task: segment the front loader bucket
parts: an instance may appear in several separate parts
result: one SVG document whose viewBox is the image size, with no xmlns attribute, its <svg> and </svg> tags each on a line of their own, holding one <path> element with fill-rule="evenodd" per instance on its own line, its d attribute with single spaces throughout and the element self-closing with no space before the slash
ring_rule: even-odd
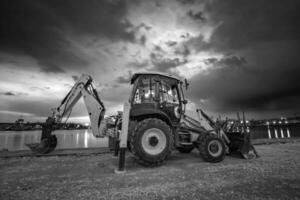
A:
<svg viewBox="0 0 300 200">
<path fill-rule="evenodd" d="M 229 153 L 239 153 L 243 158 L 247 159 L 251 159 L 259 157 L 259 156 L 257 153 L 257 152 L 251 142 L 250 133 L 248 132 L 244 133 L 240 132 L 227 132 L 226 134 L 228 137 L 230 141 L 229 148 Z"/>
<path fill-rule="evenodd" d="M 36 143 L 26 144 L 34 153 L 41 154 L 45 154 L 49 153 L 53 151 L 57 145 L 57 138 L 55 135 L 51 135 L 53 128 L 53 124 L 54 126 L 55 122 L 54 118 L 49 117 L 46 121 L 45 125 L 43 127 L 42 131 L 41 142 L 40 143 Z"/>
</svg>

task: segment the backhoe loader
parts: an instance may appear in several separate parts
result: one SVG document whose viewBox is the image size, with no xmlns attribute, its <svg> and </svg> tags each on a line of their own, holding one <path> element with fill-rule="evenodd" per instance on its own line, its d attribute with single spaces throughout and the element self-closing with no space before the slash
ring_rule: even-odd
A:
<svg viewBox="0 0 300 200">
<path fill-rule="evenodd" d="M 214 125 L 215 124 L 210 118 L 206 118 L 214 129 L 208 130 L 201 125 L 200 121 L 186 115 L 185 112 L 187 101 L 184 96 L 183 87 L 187 89 L 188 85 L 186 80 L 182 81 L 175 77 L 157 73 L 136 73 L 131 77 L 132 90 L 129 101 L 124 103 L 124 108 L 123 113 L 117 115 L 114 129 L 110 136 L 115 139 L 117 146 L 115 154 L 119 156 L 119 170 L 124 172 L 125 160 L 125 150 L 127 149 L 131 152 L 138 163 L 147 166 L 156 166 L 161 164 L 170 156 L 173 149 L 177 149 L 183 153 L 190 153 L 194 148 L 198 148 L 203 159 L 209 162 L 220 162 L 225 158 L 225 154 L 230 152 L 233 143 L 235 147 L 234 150 L 240 152 L 244 158 L 249 158 L 254 156 L 247 156 L 253 153 L 254 148 L 251 142 L 249 133 L 227 133 Z M 41 142 L 37 144 L 27 144 L 35 153 L 48 153 L 54 150 L 56 145 L 57 140 L 55 136 L 51 134 L 55 128 L 55 124 L 61 123 L 62 118 L 66 116 L 82 95 L 91 121 L 93 135 L 97 137 L 103 137 L 107 135 L 107 128 L 104 118 L 105 108 L 92 82 L 92 78 L 88 75 L 82 75 L 61 103 L 59 107 L 55 109 L 52 116 L 48 118 L 43 128 L 42 133 Z M 207 116 L 202 110 L 201 115 Z"/>
</svg>

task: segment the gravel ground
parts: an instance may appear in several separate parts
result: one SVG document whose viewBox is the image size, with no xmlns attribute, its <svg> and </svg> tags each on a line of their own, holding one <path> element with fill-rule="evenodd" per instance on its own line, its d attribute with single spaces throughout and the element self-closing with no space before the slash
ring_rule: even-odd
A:
<svg viewBox="0 0 300 200">
<path fill-rule="evenodd" d="M 85 156 L 72 156 L 32 157 L 0 159 L 0 199 L 22 199 L 26 200 L 43 199 L 93 199 L 102 200 L 126 199 L 130 200 L 137 199 L 238 199 L 300 199 L 300 142 L 292 143 L 263 145 L 255 146 L 261 157 L 253 160 L 245 160 L 235 157 L 227 156 L 223 162 L 214 164 L 203 162 L 196 150 L 189 154 L 182 154 L 174 152 L 172 157 L 163 166 L 154 168 L 147 168 L 137 165 L 129 153 L 126 160 L 127 172 L 123 174 L 114 174 L 118 159 L 109 154 Z"/>
</svg>

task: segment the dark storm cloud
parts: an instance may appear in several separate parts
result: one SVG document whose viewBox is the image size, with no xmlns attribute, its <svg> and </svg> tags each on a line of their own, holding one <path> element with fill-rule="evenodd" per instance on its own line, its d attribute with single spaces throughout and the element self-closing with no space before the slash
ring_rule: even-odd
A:
<svg viewBox="0 0 300 200">
<path fill-rule="evenodd" d="M 199 33 L 199 35 L 194 37 L 188 36 L 190 35 L 185 36 L 181 36 L 188 39 L 187 40 L 183 42 L 181 42 L 180 47 L 182 49 L 177 50 L 178 53 L 187 51 L 189 53 L 190 50 L 188 49 L 194 49 L 195 51 L 196 52 L 207 51 L 212 49 L 212 44 L 208 42 L 204 41 L 204 37 L 203 37 L 202 33 Z"/>
<path fill-rule="evenodd" d="M 227 1 L 210 1 L 206 7 L 206 11 L 210 12 L 210 20 L 217 23 L 222 22 L 215 31 L 211 38 L 214 48 L 225 50 L 237 50 L 253 46 L 258 43 L 262 43 L 281 40 L 299 40 L 300 30 L 300 11 L 299 13 L 300 6 L 300 2 L 296 0 L 291 0 L 283 2 L 279 0 L 275 0 L 271 2 L 258 0 L 252 1 L 246 1 L 231 0 Z"/>
<path fill-rule="evenodd" d="M 153 65 L 153 66 L 152 70 L 156 71 L 169 73 L 171 69 L 183 64 L 184 64 L 188 61 L 184 60 L 182 61 L 178 58 L 171 59 L 169 58 L 165 58 L 159 54 L 153 53 L 151 53 L 150 58 L 151 56 L 151 61 Z"/>
<path fill-rule="evenodd" d="M 6 92 L 0 92 L 0 95 L 9 96 L 15 96 L 28 95 L 27 93 L 19 92 L 8 91 Z"/>
<path fill-rule="evenodd" d="M 12 96 L 16 96 L 16 94 L 12 92 L 8 91 L 9 92 L 1 92 L 0 95 Z"/>
<path fill-rule="evenodd" d="M 189 56 L 191 53 L 191 51 L 190 51 L 188 46 L 184 44 L 182 45 L 175 50 L 175 54 L 184 56 L 185 57 Z"/>
<path fill-rule="evenodd" d="M 298 80 L 299 69 L 295 67 L 293 68 L 288 68 L 283 65 L 277 64 L 279 65 L 269 69 L 249 64 L 244 58 L 239 58 L 234 56 L 232 57 L 219 60 L 215 58 L 210 59 L 210 62 L 213 66 L 206 72 L 192 78 L 191 83 L 191 90 L 188 95 L 195 101 L 199 103 L 200 99 L 208 99 L 212 105 L 212 109 L 219 111 L 230 111 L 239 109 L 260 111 L 265 110 L 272 110 L 289 109 L 289 111 L 300 109 L 300 105 L 298 103 L 300 100 L 300 84 Z M 299 66 L 300 62 L 296 62 L 294 61 L 290 62 Z"/>
<path fill-rule="evenodd" d="M 143 28 L 148 31 L 152 28 L 152 27 L 144 23 L 139 24 L 135 29 L 138 30 L 142 28 Z"/>
<path fill-rule="evenodd" d="M 130 80 L 127 75 L 121 82 L 122 82 L 121 84 L 113 85 L 108 85 L 105 87 L 99 92 L 102 99 L 105 105 L 105 106 L 110 105 L 117 106 L 115 105 L 120 105 L 121 102 L 124 102 L 128 100 L 130 93 L 131 86 L 130 85 Z"/>
<path fill-rule="evenodd" d="M 230 57 L 225 57 L 220 59 L 214 58 L 209 58 L 204 60 L 204 63 L 210 65 L 208 64 L 212 64 L 216 66 L 220 66 L 233 67 L 239 67 L 247 63 L 245 58 L 243 57 L 232 56 Z"/>
<path fill-rule="evenodd" d="M 216 63 L 218 60 L 219 59 L 213 57 L 211 58 L 206 59 L 205 58 L 204 63 L 208 65 Z"/>
<path fill-rule="evenodd" d="M 166 45 L 170 47 L 174 46 L 179 42 L 173 41 L 169 41 L 165 43 L 167 44 Z"/>
<path fill-rule="evenodd" d="M 124 84 L 128 84 L 130 81 L 130 77 L 128 76 L 119 76 L 116 81 L 117 83 Z"/>
<path fill-rule="evenodd" d="M 78 81 L 79 77 L 80 76 L 74 75 L 73 74 L 72 78 L 75 82 Z"/>
<path fill-rule="evenodd" d="M 300 64 L 298 52 L 300 51 L 300 29 L 299 16 L 300 2 L 291 0 L 283 3 L 282 1 L 242 1 L 232 0 L 228 1 L 209 1 L 204 9 L 209 15 L 209 22 L 219 24 L 213 33 L 210 42 L 204 42 L 202 36 L 191 38 L 184 44 L 199 51 L 204 51 L 208 50 L 221 53 L 226 56 L 220 59 L 214 58 L 204 59 L 204 63 L 211 66 L 207 71 L 192 78 L 190 96 L 196 103 L 203 99 L 207 99 L 210 103 L 211 107 L 219 111 L 231 111 L 235 109 L 253 110 L 257 112 L 268 110 L 274 111 L 281 110 L 291 113 L 300 109 L 300 85 L 298 76 L 300 73 Z"/>
<path fill-rule="evenodd" d="M 117 83 L 122 84 L 129 84 L 132 76 L 133 75 L 131 71 L 128 71 L 128 74 L 123 76 L 119 76 L 116 80 Z"/>
<path fill-rule="evenodd" d="M 198 0 L 176 0 L 179 2 L 183 4 L 193 4 Z"/>
<path fill-rule="evenodd" d="M 127 66 L 132 67 L 136 69 L 140 69 L 145 68 L 149 65 L 149 61 L 150 60 L 146 59 L 141 61 L 136 60 L 132 62 L 129 62 L 127 65 Z"/>
<path fill-rule="evenodd" d="M 155 45 L 151 54 L 150 55 L 150 60 L 153 66 L 151 70 L 157 71 L 160 72 L 169 73 L 172 71 L 170 70 L 177 67 L 180 65 L 187 63 L 187 61 L 186 59 L 174 58 L 170 58 L 166 57 L 166 50 L 164 50 L 161 46 L 157 45 Z M 177 54 L 183 55 L 186 52 L 174 52 Z M 167 46 L 171 47 L 175 45 L 171 44 L 171 46 L 167 44 L 173 43 L 171 42 L 166 42 Z M 179 47 L 178 50 L 179 51 L 180 51 Z"/>
<path fill-rule="evenodd" d="M 195 20 L 201 20 L 199 21 L 204 22 L 206 21 L 206 17 L 205 19 L 203 12 L 200 11 L 196 12 L 195 12 L 191 10 L 190 9 L 187 13 L 187 15 L 191 18 Z"/>
<path fill-rule="evenodd" d="M 102 1 L 92 0 L 85 3 L 79 0 L 68 0 L 64 1 L 54 0 L 50 0 L 47 4 L 50 9 L 54 11 L 55 14 L 59 16 L 61 20 L 75 32 L 79 34 L 87 35 L 91 36 L 100 35 L 104 36 L 113 40 L 121 40 L 132 41 L 135 39 L 133 33 L 125 30 L 128 28 L 132 28 L 133 26 L 125 17 L 127 13 L 127 6 L 126 1 L 117 0 L 107 1 Z"/>
<path fill-rule="evenodd" d="M 29 56 L 35 58 L 40 66 L 42 71 L 49 72 L 65 72 L 62 66 L 71 67 L 85 66 L 89 64 L 89 59 L 77 51 L 76 47 L 68 40 L 69 33 L 77 36 L 98 37 L 104 37 L 114 41 L 121 40 L 133 42 L 135 40 L 133 32 L 127 31 L 127 29 L 133 26 L 124 18 L 127 12 L 127 6 L 125 1 L 93 1 L 84 2 L 77 0 L 72 0 L 60 1 L 56 0 L 46 1 L 44 0 L 40 1 L 30 0 L 26 1 L 6 0 L 0 1 L 0 51 L 12 54 L 17 54 Z"/>
<path fill-rule="evenodd" d="M 157 45 L 155 45 L 154 48 L 154 52 L 156 52 L 158 54 L 162 54 L 166 53 L 161 46 Z"/>
<path fill-rule="evenodd" d="M 146 42 L 146 40 L 147 40 L 145 35 L 142 35 L 140 38 L 140 44 L 142 44 L 144 46 Z"/>
</svg>

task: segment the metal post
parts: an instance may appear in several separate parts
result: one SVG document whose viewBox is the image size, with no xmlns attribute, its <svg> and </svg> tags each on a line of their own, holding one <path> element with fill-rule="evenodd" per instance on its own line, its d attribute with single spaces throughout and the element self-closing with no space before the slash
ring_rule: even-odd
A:
<svg viewBox="0 0 300 200">
<path fill-rule="evenodd" d="M 290 137 L 290 132 L 288 128 L 287 129 L 287 137 L 290 138 L 291 136 Z"/>
<path fill-rule="evenodd" d="M 275 133 L 275 137 L 277 140 L 278 136 L 276 127 L 274 127 Z"/>
<path fill-rule="evenodd" d="M 280 128 L 281 136 L 281 138 L 284 138 L 283 130 L 284 129 Z"/>
<path fill-rule="evenodd" d="M 126 171 L 125 168 L 125 152 L 127 148 L 127 144 L 128 130 L 129 123 L 130 107 L 131 107 L 129 102 L 126 102 L 125 101 L 123 110 L 124 108 L 122 119 L 122 129 L 119 140 L 120 138 L 119 147 L 120 147 L 119 152 L 119 162 L 118 169 L 115 170 L 115 173 L 120 174 L 120 173 L 124 173 Z"/>
<path fill-rule="evenodd" d="M 125 154 L 126 148 L 120 148 L 119 156 L 119 160 L 118 169 L 114 172 L 117 173 L 124 173 L 125 171 Z"/>
<path fill-rule="evenodd" d="M 244 111 L 242 112 L 243 118 L 243 129 L 245 133 L 247 129 L 247 127 L 246 120 Z"/>
<path fill-rule="evenodd" d="M 119 140 L 116 140 L 114 146 L 114 157 L 117 157 L 119 154 Z"/>
<path fill-rule="evenodd" d="M 268 124 L 267 128 L 268 134 L 268 138 L 271 139 L 272 138 L 271 135 L 270 128 Z"/>
</svg>

